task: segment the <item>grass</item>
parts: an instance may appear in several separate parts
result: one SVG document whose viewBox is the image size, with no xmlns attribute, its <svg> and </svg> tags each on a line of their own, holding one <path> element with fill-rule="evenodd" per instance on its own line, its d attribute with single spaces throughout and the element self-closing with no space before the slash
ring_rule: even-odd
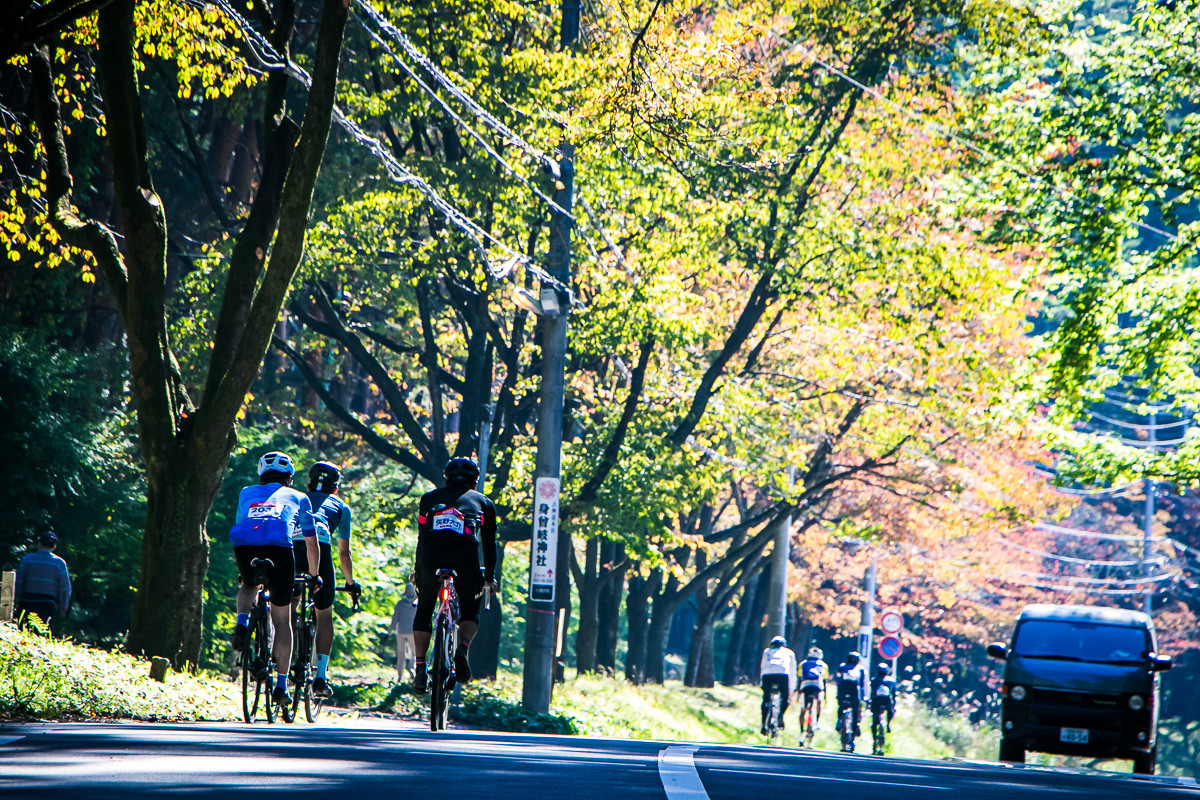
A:
<svg viewBox="0 0 1200 800">
<path fill-rule="evenodd" d="M 43 636 L 35 631 L 19 631 L 12 623 L 0 623 L 0 719 L 110 719 L 121 718 L 158 721 L 171 720 L 220 720 L 240 718 L 240 686 L 215 674 L 169 672 L 164 683 L 149 678 L 149 662 L 126 654 L 106 652 Z"/>
<path fill-rule="evenodd" d="M 148 661 L 121 653 L 98 650 L 0 623 L 0 719 L 31 720 L 132 719 L 153 721 L 240 720 L 240 684 L 216 672 L 181 673 L 169 671 L 164 683 L 150 679 Z M 492 682 L 475 682 L 461 689 L 451 722 L 466 728 L 692 742 L 765 744 L 767 739 L 758 733 L 761 691 L 755 686 L 692 688 L 672 680 L 663 685 L 632 686 L 621 679 L 594 675 L 574 676 L 554 687 L 551 715 L 530 715 L 520 707 L 520 676 L 509 673 Z M 963 714 L 927 709 L 911 695 L 901 694 L 887 747 L 887 755 L 921 759 L 994 759 L 998 748 L 997 732 L 989 726 L 972 725 Z M 396 685 L 392 670 L 380 668 L 349 673 L 330 672 L 336 708 L 322 720 L 324 724 L 345 723 L 358 716 L 384 716 L 424 723 L 428 714 L 427 696 L 414 696 L 406 685 Z M 1194 772 L 1194 758 L 1182 764 L 1178 755 L 1200 751 L 1200 729 L 1163 733 L 1174 759 L 1160 752 L 1160 774 L 1186 775 Z M 1129 771 L 1129 763 L 1067 758 L 1031 753 L 1027 763 Z M 827 704 L 813 746 L 834 751 L 840 747 L 833 725 L 836 704 Z M 795 747 L 799 733 L 799 704 L 793 703 L 786 714 L 786 727 L 776 745 Z M 858 753 L 870 751 L 869 718 L 858 742 Z"/>
</svg>

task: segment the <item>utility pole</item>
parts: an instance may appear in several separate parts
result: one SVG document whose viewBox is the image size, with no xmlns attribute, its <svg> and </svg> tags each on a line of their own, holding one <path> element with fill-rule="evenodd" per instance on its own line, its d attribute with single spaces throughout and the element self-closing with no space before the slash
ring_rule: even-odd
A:
<svg viewBox="0 0 1200 800">
<path fill-rule="evenodd" d="M 786 622 L 788 572 L 790 561 L 790 539 L 792 524 L 792 517 L 790 513 L 781 519 L 775 532 L 771 578 L 769 590 L 768 633 L 771 637 L 785 635 Z M 787 473 L 789 490 L 794 481 L 795 466 L 789 466 Z"/>
<path fill-rule="evenodd" d="M 548 713 L 550 709 L 557 635 L 555 591 L 559 549 L 569 547 L 569 538 L 559 531 L 559 505 L 568 318 L 571 297 L 563 287 L 570 287 L 574 160 L 574 145 L 564 142 L 556 148 L 556 163 L 550 170 L 555 183 L 552 199 L 563 212 L 553 208 L 547 271 L 561 286 L 541 289 L 553 293 L 557 312 L 543 314 L 542 385 L 538 416 L 529 595 L 527 604 L 522 696 L 522 708 L 532 713 Z M 573 45 L 578 34 L 580 5 L 569 1 L 563 5 L 560 39 L 563 49 Z"/>
<path fill-rule="evenodd" d="M 870 674 L 871 655 L 874 620 L 873 622 L 876 591 L 877 569 L 877 552 L 873 547 L 871 561 L 865 576 L 865 586 L 866 598 L 862 610 L 861 625 L 859 630 L 858 651 L 861 656 L 861 662 L 869 678 Z"/>
<path fill-rule="evenodd" d="M 1154 482 L 1147 476 L 1144 480 L 1145 501 L 1144 522 L 1144 536 L 1142 558 L 1143 576 L 1148 579 L 1152 575 L 1151 553 L 1153 530 L 1153 519 L 1155 511 Z M 1143 611 L 1148 615 L 1152 615 L 1152 604 L 1153 588 L 1151 583 L 1147 582 L 1143 592 Z M 1154 450 L 1156 435 L 1156 412 L 1151 412 L 1149 416 L 1148 432 L 1149 436 L 1149 449 Z"/>
</svg>

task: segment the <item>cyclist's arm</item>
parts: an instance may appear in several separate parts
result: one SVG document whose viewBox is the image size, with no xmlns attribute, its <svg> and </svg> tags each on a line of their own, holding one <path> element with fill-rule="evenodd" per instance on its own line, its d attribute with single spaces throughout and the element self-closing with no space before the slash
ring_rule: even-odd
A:
<svg viewBox="0 0 1200 800">
<path fill-rule="evenodd" d="M 338 526 L 338 556 L 339 564 L 347 585 L 354 584 L 352 556 L 350 544 L 351 522 L 351 511 L 348 505 L 343 504 L 341 519 Z"/>
<path fill-rule="evenodd" d="M 494 504 L 489 500 L 483 505 L 480 523 L 479 539 L 482 547 L 484 563 L 484 576 L 485 582 L 492 583 L 496 581 L 495 570 L 497 558 L 496 537 L 496 513 Z"/>
<path fill-rule="evenodd" d="M 307 560 L 310 574 L 315 575 L 320 575 L 320 552 L 311 504 L 307 496 L 303 495 L 300 503 L 299 520 L 302 533 L 306 547 Z"/>
<path fill-rule="evenodd" d="M 352 558 L 351 555 L 350 539 L 338 538 L 338 557 L 341 571 L 345 579 L 346 584 L 350 585 L 354 583 Z"/>
</svg>

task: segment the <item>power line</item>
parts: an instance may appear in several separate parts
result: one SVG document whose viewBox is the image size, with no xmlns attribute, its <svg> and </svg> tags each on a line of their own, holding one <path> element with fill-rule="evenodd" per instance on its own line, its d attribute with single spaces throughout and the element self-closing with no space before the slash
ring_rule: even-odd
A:
<svg viewBox="0 0 1200 800">
<path fill-rule="evenodd" d="M 1140 430 L 1152 430 L 1154 431 L 1181 426 L 1187 426 L 1193 421 L 1191 417 L 1174 422 L 1149 424 L 1147 423 L 1132 423 L 1115 419 L 1091 410 L 1090 415 L 1104 422 L 1114 425 Z"/>
<path fill-rule="evenodd" d="M 1143 565 L 1143 560 L 1114 561 L 1089 559 L 1085 559 L 1052 553 L 1023 545 L 1000 536 L 999 541 L 1003 544 L 1028 553 L 1057 561 L 1084 565 L 1090 567 L 1131 567 Z"/>
<path fill-rule="evenodd" d="M 1140 544 L 1167 541 L 1167 537 L 1158 536 L 1146 538 L 1139 536 L 1118 535 L 1070 528 L 1040 522 L 1032 524 L 1034 528 L 1050 532 L 1084 538 L 1089 538 Z"/>
<path fill-rule="evenodd" d="M 1159 575 L 1133 579 L 1113 579 L 1081 577 L 1040 573 L 1031 573 L 1022 571 L 1017 574 L 1039 580 L 1051 580 L 1066 581 L 1083 584 L 1092 585 L 1138 586 L 1150 583 L 1159 583 L 1179 577 L 1179 573 L 1164 573 Z"/>
</svg>

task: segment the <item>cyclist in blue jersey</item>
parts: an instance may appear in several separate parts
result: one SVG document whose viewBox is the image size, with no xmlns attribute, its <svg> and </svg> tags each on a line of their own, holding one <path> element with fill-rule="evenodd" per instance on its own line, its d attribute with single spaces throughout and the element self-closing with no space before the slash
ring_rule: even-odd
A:
<svg viewBox="0 0 1200 800">
<path fill-rule="evenodd" d="M 340 484 L 340 471 L 337 466 L 327 462 L 318 462 L 310 469 L 307 495 L 312 506 L 319 551 L 319 571 L 307 570 L 310 574 L 319 574 L 323 584 L 315 594 L 316 624 L 315 650 L 317 655 L 317 674 L 313 682 L 313 693 L 320 697 L 328 697 L 332 694 L 327 681 L 327 671 L 333 640 L 333 602 L 335 591 L 335 581 L 332 556 L 332 540 L 336 531 L 339 564 L 348 590 L 355 594 L 360 590 L 353 576 L 353 566 L 350 545 L 351 523 L 351 509 L 337 495 Z M 292 539 L 297 570 L 303 572 L 308 564 L 307 541 L 298 529 L 293 528 Z"/>
<path fill-rule="evenodd" d="M 274 702 L 284 705 L 290 704 L 287 686 L 293 639 L 291 620 L 291 602 L 295 571 L 295 558 L 290 536 L 293 526 L 298 525 L 304 538 L 308 564 L 319 564 L 320 557 L 310 500 L 307 495 L 290 487 L 296 469 L 287 454 L 272 452 L 263 455 L 258 464 L 260 484 L 245 487 L 240 493 L 236 521 L 229 534 L 243 582 L 237 594 L 237 622 L 233 637 L 233 648 L 239 652 L 245 647 L 250 610 L 259 587 L 247 584 L 254 572 L 250 563 L 257 558 L 269 559 L 272 565 L 268 572 L 268 588 L 271 618 L 274 631 L 273 655 L 276 663 L 276 683 L 273 694 Z"/>
</svg>

